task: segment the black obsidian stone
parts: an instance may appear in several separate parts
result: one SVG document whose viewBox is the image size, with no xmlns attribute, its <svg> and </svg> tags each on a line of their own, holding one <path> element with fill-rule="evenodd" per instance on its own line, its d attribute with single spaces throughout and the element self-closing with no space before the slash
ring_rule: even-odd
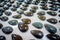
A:
<svg viewBox="0 0 60 40">
<path fill-rule="evenodd" d="M 5 36 L 0 36 L 0 40 L 6 40 Z"/>
<path fill-rule="evenodd" d="M 13 28 L 9 26 L 2 28 L 3 33 L 8 34 L 9 34 L 13 32 Z"/>
<path fill-rule="evenodd" d="M 43 38 L 44 35 L 42 31 L 36 30 L 31 30 L 31 34 L 35 37 L 39 39 Z"/>
<path fill-rule="evenodd" d="M 12 40 L 23 40 L 23 39 L 20 35 L 14 34 L 12 34 Z"/>
<path fill-rule="evenodd" d="M 48 34 L 46 35 L 49 40 L 60 40 L 60 36 L 56 34 Z"/>
<path fill-rule="evenodd" d="M 0 23 L 0 30 L 3 26 L 4 25 Z"/>
</svg>

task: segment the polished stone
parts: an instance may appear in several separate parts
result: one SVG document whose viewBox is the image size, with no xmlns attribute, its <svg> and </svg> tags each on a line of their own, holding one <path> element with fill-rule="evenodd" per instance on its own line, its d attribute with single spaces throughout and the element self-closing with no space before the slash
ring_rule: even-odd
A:
<svg viewBox="0 0 60 40">
<path fill-rule="evenodd" d="M 16 34 L 12 34 L 12 40 L 23 40 L 21 36 Z"/>
<path fill-rule="evenodd" d="M 43 27 L 43 24 L 39 22 L 34 22 L 32 25 L 37 28 L 40 29 L 44 28 Z"/>
<path fill-rule="evenodd" d="M 13 7 L 11 9 L 12 11 L 16 11 L 18 9 Z"/>
<path fill-rule="evenodd" d="M 20 22 L 18 25 L 18 27 L 21 32 L 25 32 L 28 31 L 29 28 L 28 25 Z"/>
<path fill-rule="evenodd" d="M 43 25 L 45 26 L 46 30 L 50 33 L 55 34 L 57 31 L 56 27 L 53 27 L 55 26 L 48 24 Z"/>
<path fill-rule="evenodd" d="M 33 13 L 29 11 L 28 11 L 23 14 L 26 16 L 33 16 Z"/>
<path fill-rule="evenodd" d="M 15 16 L 11 16 L 16 19 L 20 19 L 21 17 L 21 15 L 13 15 Z"/>
<path fill-rule="evenodd" d="M 7 22 L 11 25 L 17 25 L 18 23 L 18 21 L 16 20 L 11 20 Z"/>
<path fill-rule="evenodd" d="M 4 5 L 3 9 L 7 10 L 8 8 L 9 10 L 9 6 L 5 5 Z"/>
<path fill-rule="evenodd" d="M 2 28 L 2 32 L 6 34 L 11 34 L 13 32 L 13 28 L 9 26 Z"/>
<path fill-rule="evenodd" d="M 56 34 L 48 34 L 46 35 L 49 40 L 60 40 L 60 36 Z"/>
<path fill-rule="evenodd" d="M 20 7 L 20 9 L 22 9 L 24 11 L 28 10 L 27 9 L 27 7 Z"/>
<path fill-rule="evenodd" d="M 50 18 L 46 20 L 48 21 L 48 22 L 53 24 L 57 24 L 57 19 L 53 18 Z"/>
<path fill-rule="evenodd" d="M 6 16 L 2 16 L 1 19 L 1 21 L 7 21 L 9 18 Z"/>
<path fill-rule="evenodd" d="M 31 34 L 35 37 L 39 39 L 43 38 L 44 35 L 42 31 L 36 30 L 31 30 Z"/>
<path fill-rule="evenodd" d="M 0 40 L 6 40 L 6 37 L 4 36 L 0 36 Z"/>
<path fill-rule="evenodd" d="M 32 0 L 25 0 L 23 1 L 27 4 L 31 4 Z"/>
<path fill-rule="evenodd" d="M 46 17 L 42 15 L 43 16 L 38 16 L 39 19 L 43 21 L 47 18 Z"/>
<path fill-rule="evenodd" d="M 37 11 L 34 9 L 30 9 L 31 12 L 34 13 Z"/>
<path fill-rule="evenodd" d="M 46 5 L 44 6 L 42 6 L 41 9 L 46 10 L 48 10 L 48 6 Z"/>
<path fill-rule="evenodd" d="M 23 23 L 28 24 L 32 23 L 31 22 L 31 20 L 27 18 L 24 18 L 22 19 Z"/>
<path fill-rule="evenodd" d="M 40 0 L 33 0 L 32 3 L 32 4 L 37 5 L 39 4 Z"/>
<path fill-rule="evenodd" d="M 4 25 L 0 23 L 0 30 L 3 26 Z"/>
<path fill-rule="evenodd" d="M 35 9 L 35 10 L 39 8 L 36 6 L 32 6 L 31 9 Z"/>
<path fill-rule="evenodd" d="M 5 15 L 7 16 L 11 16 L 13 14 L 9 11 L 5 11 Z"/>
<path fill-rule="evenodd" d="M 40 16 L 45 15 L 45 12 L 44 11 L 40 11 L 36 14 Z"/>
<path fill-rule="evenodd" d="M 49 11 L 46 13 L 52 16 L 56 16 L 57 14 L 57 13 L 53 11 Z"/>
<path fill-rule="evenodd" d="M 20 14 L 24 14 L 24 11 L 21 9 L 20 9 L 16 11 L 18 12 L 16 13 Z"/>
</svg>

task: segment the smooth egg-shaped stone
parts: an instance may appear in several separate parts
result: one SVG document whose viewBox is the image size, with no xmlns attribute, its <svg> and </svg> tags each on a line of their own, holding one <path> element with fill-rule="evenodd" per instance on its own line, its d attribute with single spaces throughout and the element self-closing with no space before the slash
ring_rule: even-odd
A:
<svg viewBox="0 0 60 40">
<path fill-rule="evenodd" d="M 12 6 L 12 5 L 9 1 L 6 5 L 10 7 Z"/>
<path fill-rule="evenodd" d="M 13 7 L 11 9 L 12 11 L 16 11 L 18 9 Z"/>
<path fill-rule="evenodd" d="M 51 11 L 49 11 L 46 13 L 52 16 L 56 16 L 57 14 L 58 13 Z"/>
<path fill-rule="evenodd" d="M 22 6 L 27 7 L 28 7 L 28 4 L 24 3 L 23 2 Z"/>
<path fill-rule="evenodd" d="M 0 30 L 3 26 L 4 25 L 0 23 Z"/>
<path fill-rule="evenodd" d="M 45 10 L 49 10 L 48 9 L 47 5 L 43 6 L 42 5 L 41 9 Z"/>
<path fill-rule="evenodd" d="M 3 9 L 7 10 L 8 8 L 9 10 L 9 6 L 5 5 L 4 5 Z"/>
<path fill-rule="evenodd" d="M 33 1 L 31 0 L 24 0 L 24 3 L 29 4 Z"/>
<path fill-rule="evenodd" d="M 31 30 L 31 34 L 35 37 L 39 39 L 43 38 L 44 35 L 42 31 L 36 30 Z"/>
<path fill-rule="evenodd" d="M 47 24 L 44 25 L 46 29 L 48 32 L 53 34 L 57 32 L 56 26 L 55 28 L 54 26 Z"/>
<path fill-rule="evenodd" d="M 60 40 L 60 36 L 56 34 L 48 34 L 46 35 L 49 40 Z"/>
<path fill-rule="evenodd" d="M 31 20 L 27 18 L 24 18 L 22 19 L 23 23 L 28 24 L 32 23 L 31 22 Z"/>
<path fill-rule="evenodd" d="M 40 16 L 42 15 L 45 15 L 45 12 L 44 11 L 40 11 L 36 14 Z"/>
<path fill-rule="evenodd" d="M 18 12 L 16 13 L 20 14 L 24 14 L 24 11 L 21 9 L 20 9 L 16 11 Z"/>
<path fill-rule="evenodd" d="M 9 18 L 5 16 L 2 16 L 1 19 L 1 21 L 7 21 Z"/>
<path fill-rule="evenodd" d="M 47 18 L 46 17 L 42 15 L 43 16 L 38 16 L 39 19 L 43 21 Z"/>
<path fill-rule="evenodd" d="M 23 40 L 21 36 L 16 34 L 12 34 L 11 38 L 12 36 L 12 40 Z"/>
<path fill-rule="evenodd" d="M 11 16 L 16 19 L 20 19 L 21 17 L 21 15 L 13 15 L 15 16 Z"/>
<path fill-rule="evenodd" d="M 29 11 L 30 12 L 25 12 L 24 15 L 27 16 L 33 16 L 33 13 Z"/>
<path fill-rule="evenodd" d="M 11 34 L 13 32 L 13 28 L 9 26 L 2 28 L 2 32 L 6 34 Z"/>
<path fill-rule="evenodd" d="M 20 24 L 19 22 L 18 27 L 21 32 L 25 32 L 28 31 L 29 28 L 27 24 L 21 23 Z"/>
<path fill-rule="evenodd" d="M 37 28 L 40 29 L 44 28 L 43 27 L 43 24 L 39 22 L 34 22 L 32 25 Z"/>
<path fill-rule="evenodd" d="M 13 14 L 9 11 L 5 11 L 5 15 L 9 16 Z"/>
<path fill-rule="evenodd" d="M 36 10 L 37 9 L 39 8 L 36 6 L 32 6 L 31 8 Z"/>
<path fill-rule="evenodd" d="M 51 19 L 47 19 L 48 22 L 53 24 L 57 24 L 57 19 L 53 18 L 49 18 Z"/>
<path fill-rule="evenodd" d="M 34 13 L 37 11 L 34 9 L 30 9 L 31 12 Z"/>
<path fill-rule="evenodd" d="M 16 20 L 11 20 L 7 22 L 11 25 L 17 25 L 18 23 L 18 21 Z"/>
<path fill-rule="evenodd" d="M 24 6 L 20 7 L 21 10 L 26 11 L 27 9 L 27 7 L 22 7 Z"/>
<path fill-rule="evenodd" d="M 1 35 L 0 38 L 0 40 L 6 40 L 6 37 Z"/>
</svg>

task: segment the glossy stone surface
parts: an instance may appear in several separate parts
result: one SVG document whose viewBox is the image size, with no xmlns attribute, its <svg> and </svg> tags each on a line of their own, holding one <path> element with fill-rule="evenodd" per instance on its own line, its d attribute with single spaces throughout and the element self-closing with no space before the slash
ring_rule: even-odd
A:
<svg viewBox="0 0 60 40">
<path fill-rule="evenodd" d="M 55 34 L 57 31 L 56 27 L 52 26 L 54 25 L 45 24 L 44 25 L 46 29 L 49 33 Z"/>
<path fill-rule="evenodd" d="M 24 11 L 20 9 L 16 11 L 18 12 L 16 13 L 20 14 L 24 14 Z"/>
<path fill-rule="evenodd" d="M 0 2 L 3 2 L 5 0 L 0 0 Z"/>
<path fill-rule="evenodd" d="M 36 14 L 40 16 L 45 15 L 45 12 L 44 11 L 40 11 Z"/>
<path fill-rule="evenodd" d="M 22 19 L 23 23 L 28 24 L 32 23 L 31 22 L 31 20 L 27 18 L 24 18 Z"/>
<path fill-rule="evenodd" d="M 43 38 L 44 35 L 42 31 L 36 30 L 31 30 L 31 34 L 35 37 L 39 39 Z"/>
<path fill-rule="evenodd" d="M 33 0 L 32 3 L 32 4 L 37 5 L 39 4 L 40 0 Z"/>
<path fill-rule="evenodd" d="M 56 11 L 59 9 L 55 7 L 54 9 L 53 7 L 48 10 Z"/>
<path fill-rule="evenodd" d="M 12 34 L 12 40 L 23 40 L 21 36 L 16 34 Z"/>
<path fill-rule="evenodd" d="M 60 40 L 60 36 L 56 34 L 48 34 L 46 35 L 49 40 Z"/>
<path fill-rule="evenodd" d="M 0 16 L 4 15 L 3 14 L 3 12 L 0 12 Z"/>
<path fill-rule="evenodd" d="M 27 7 L 28 7 L 28 4 L 24 3 L 23 2 L 22 6 Z"/>
<path fill-rule="evenodd" d="M 11 9 L 12 11 L 16 11 L 18 9 L 13 7 Z"/>
<path fill-rule="evenodd" d="M 48 9 L 47 5 L 43 6 L 42 5 L 41 9 L 45 10 L 49 10 Z"/>
<path fill-rule="evenodd" d="M 24 2 L 27 4 L 29 4 L 33 1 L 31 0 L 24 0 Z"/>
<path fill-rule="evenodd" d="M 27 9 L 27 7 L 20 7 L 20 9 L 22 9 L 24 11 L 28 10 Z"/>
<path fill-rule="evenodd" d="M 43 16 L 38 16 L 39 19 L 43 21 L 47 18 L 46 17 L 42 15 Z"/>
<path fill-rule="evenodd" d="M 11 20 L 7 22 L 11 25 L 17 25 L 18 23 L 18 21 L 16 20 Z"/>
<path fill-rule="evenodd" d="M 6 34 L 11 34 L 13 32 L 13 28 L 9 26 L 2 28 L 2 32 Z"/>
<path fill-rule="evenodd" d="M 52 11 L 48 11 L 47 13 L 52 16 L 56 16 L 57 14 L 57 13 Z"/>
<path fill-rule="evenodd" d="M 9 16 L 13 14 L 9 11 L 5 11 L 5 15 Z"/>
<path fill-rule="evenodd" d="M 34 22 L 32 25 L 37 28 L 40 29 L 44 28 L 43 27 L 43 24 L 39 22 Z"/>
<path fill-rule="evenodd" d="M 12 6 L 12 5 L 9 1 L 6 5 L 10 7 Z"/>
<path fill-rule="evenodd" d="M 4 5 L 3 9 L 7 10 L 8 8 L 9 10 L 9 6 L 5 5 Z"/>
<path fill-rule="evenodd" d="M 13 15 L 15 16 L 11 16 L 16 19 L 20 19 L 21 17 L 21 15 Z"/>
<path fill-rule="evenodd" d="M 53 24 L 57 24 L 57 19 L 53 18 L 49 18 L 51 19 L 47 19 L 48 22 Z"/>
<path fill-rule="evenodd" d="M 39 8 L 36 6 L 32 6 L 31 8 L 36 10 L 37 9 Z"/>
<path fill-rule="evenodd" d="M 3 26 L 4 25 L 0 23 L 0 30 Z"/>
<path fill-rule="evenodd" d="M 34 13 L 37 11 L 34 9 L 30 9 L 31 12 Z"/>
<path fill-rule="evenodd" d="M 1 19 L 1 21 L 7 21 L 8 19 L 8 17 L 4 16 L 2 16 Z"/>
<path fill-rule="evenodd" d="M 0 36 L 0 40 L 6 40 L 5 36 Z"/>
<path fill-rule="evenodd" d="M 33 16 L 33 13 L 29 11 L 27 12 L 25 12 L 24 15 L 27 16 Z"/>
<path fill-rule="evenodd" d="M 29 28 L 28 25 L 20 22 L 18 25 L 18 27 L 21 32 L 25 32 L 28 31 Z"/>
</svg>

